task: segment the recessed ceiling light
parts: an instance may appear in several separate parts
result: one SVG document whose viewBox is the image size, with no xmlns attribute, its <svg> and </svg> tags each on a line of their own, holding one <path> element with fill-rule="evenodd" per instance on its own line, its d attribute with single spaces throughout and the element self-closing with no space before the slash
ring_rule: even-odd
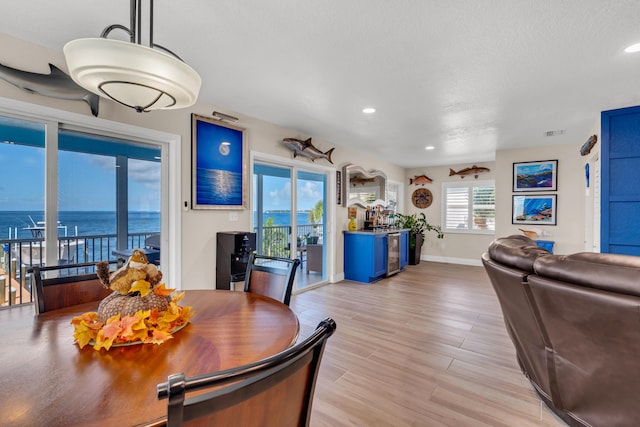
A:
<svg viewBox="0 0 640 427">
<path fill-rule="evenodd" d="M 376 109 L 371 107 L 367 107 L 362 110 L 363 113 L 367 114 L 371 114 L 375 112 L 376 110 Z"/>
<path fill-rule="evenodd" d="M 435 148 L 434 146 L 428 145 L 430 146 L 426 146 L 425 149 L 426 150 L 434 150 Z"/>
<path fill-rule="evenodd" d="M 636 44 L 631 45 L 624 49 L 624 52 L 628 53 L 632 53 L 639 52 L 640 50 L 640 43 L 636 43 Z"/>
</svg>

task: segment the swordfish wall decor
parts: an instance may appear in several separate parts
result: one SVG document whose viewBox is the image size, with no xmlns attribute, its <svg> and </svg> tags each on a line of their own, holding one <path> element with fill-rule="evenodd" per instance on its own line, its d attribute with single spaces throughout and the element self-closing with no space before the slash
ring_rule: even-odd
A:
<svg viewBox="0 0 640 427">
<path fill-rule="evenodd" d="M 326 159 L 329 163 L 333 164 L 331 157 L 335 147 L 325 152 L 323 152 L 314 146 L 311 142 L 312 138 L 308 138 L 307 140 L 303 140 L 295 138 L 284 138 L 283 142 L 286 147 L 293 152 L 294 159 L 298 156 L 309 158 L 313 162 L 317 159 Z"/>
<path fill-rule="evenodd" d="M 66 74 L 54 65 L 49 63 L 50 74 L 40 74 L 16 69 L 0 64 L 0 78 L 17 87 L 27 92 L 49 97 L 68 100 L 80 100 L 86 102 L 89 106 L 93 115 L 97 117 L 99 108 L 99 96 L 93 93 L 88 91 L 77 84 Z"/>
</svg>

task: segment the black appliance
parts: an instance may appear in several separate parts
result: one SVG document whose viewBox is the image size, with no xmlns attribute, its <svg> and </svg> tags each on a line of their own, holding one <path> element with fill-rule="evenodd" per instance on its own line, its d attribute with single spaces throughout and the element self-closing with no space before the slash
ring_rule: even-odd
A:
<svg viewBox="0 0 640 427">
<path fill-rule="evenodd" d="M 387 277 L 397 273 L 401 271 L 400 264 L 400 233 L 389 233 L 387 236 L 387 271 L 386 275 Z"/>
<path fill-rule="evenodd" d="M 216 261 L 216 289 L 233 289 L 230 284 L 244 281 L 247 266 L 251 253 L 255 251 L 256 245 L 256 234 L 251 232 L 237 231 L 229 232 L 217 232 L 217 238 Z"/>
</svg>

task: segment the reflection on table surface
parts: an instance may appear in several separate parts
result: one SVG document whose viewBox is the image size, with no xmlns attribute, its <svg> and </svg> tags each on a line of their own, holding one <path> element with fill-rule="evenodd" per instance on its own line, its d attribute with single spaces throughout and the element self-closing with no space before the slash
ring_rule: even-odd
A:
<svg viewBox="0 0 640 427">
<path fill-rule="evenodd" d="M 295 342 L 299 328 L 297 317 L 288 307 L 277 301 L 250 293 L 219 290 L 187 291 L 180 305 L 192 306 L 195 312 L 189 325 L 175 334 L 174 338 L 161 345 L 147 344 L 113 348 L 109 351 L 95 351 L 89 345 L 81 350 L 73 342 L 72 317 L 97 308 L 97 302 L 52 311 L 36 317 L 33 305 L 18 306 L 0 311 L 0 348 L 2 353 L 0 373 L 3 379 L 4 395 L 0 402 L 3 425 L 84 425 L 135 425 L 147 423 L 165 417 L 167 401 L 157 401 L 156 385 L 167 380 L 169 374 L 183 372 L 189 376 L 230 368 L 261 359 L 285 349 Z"/>
</svg>

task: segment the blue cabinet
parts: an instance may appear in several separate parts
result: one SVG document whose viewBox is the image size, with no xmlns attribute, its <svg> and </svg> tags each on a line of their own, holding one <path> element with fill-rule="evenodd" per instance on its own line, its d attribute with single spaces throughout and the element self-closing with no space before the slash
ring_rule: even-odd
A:
<svg viewBox="0 0 640 427">
<path fill-rule="evenodd" d="M 368 283 L 381 279 L 386 273 L 387 251 L 387 233 L 372 233 L 357 232 L 353 233 L 345 232 L 344 237 L 344 263 L 345 279 Z"/>
<path fill-rule="evenodd" d="M 388 237 L 387 233 L 381 232 L 344 232 L 344 265 L 345 279 L 367 283 L 371 283 L 384 277 L 387 273 L 388 243 Z M 408 255 L 409 245 L 408 231 L 402 230 L 400 234 L 400 269 L 403 270 L 408 263 Z"/>
<path fill-rule="evenodd" d="M 400 266 L 401 270 L 404 270 L 405 266 L 408 265 L 409 235 L 408 231 L 400 231 Z"/>
<path fill-rule="evenodd" d="M 379 237 L 377 235 L 373 240 L 373 255 L 374 257 L 372 278 L 377 278 L 381 277 L 385 275 L 387 271 L 388 240 L 387 234 Z"/>
</svg>

